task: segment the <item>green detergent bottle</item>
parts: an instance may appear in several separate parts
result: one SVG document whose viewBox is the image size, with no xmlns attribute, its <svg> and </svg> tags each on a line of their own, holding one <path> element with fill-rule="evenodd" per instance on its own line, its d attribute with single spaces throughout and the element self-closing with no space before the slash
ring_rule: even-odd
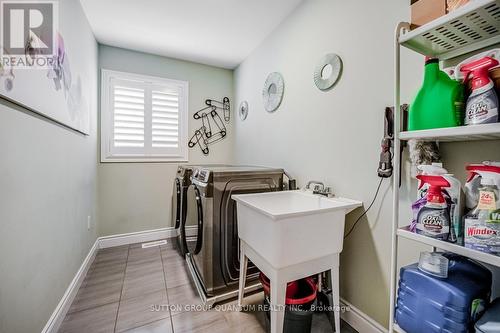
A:
<svg viewBox="0 0 500 333">
<path fill-rule="evenodd" d="M 463 121 L 463 105 L 464 94 L 462 84 L 452 79 L 444 72 L 439 69 L 439 60 L 434 58 L 426 58 L 425 65 L 425 71 L 423 84 L 413 102 L 410 106 L 408 126 L 409 130 L 420 130 L 436 128 L 452 127 L 462 125 Z"/>
</svg>

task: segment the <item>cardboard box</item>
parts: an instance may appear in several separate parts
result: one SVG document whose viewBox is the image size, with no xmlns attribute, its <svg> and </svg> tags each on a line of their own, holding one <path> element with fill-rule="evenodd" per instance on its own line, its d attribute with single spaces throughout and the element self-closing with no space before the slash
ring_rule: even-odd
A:
<svg viewBox="0 0 500 333">
<path fill-rule="evenodd" d="M 447 11 L 448 13 L 457 9 L 461 7 L 469 2 L 469 0 L 447 0 Z"/>
<path fill-rule="evenodd" d="M 446 14 L 447 4 L 447 0 L 419 0 L 411 4 L 411 24 L 418 27 L 438 18 Z"/>
</svg>

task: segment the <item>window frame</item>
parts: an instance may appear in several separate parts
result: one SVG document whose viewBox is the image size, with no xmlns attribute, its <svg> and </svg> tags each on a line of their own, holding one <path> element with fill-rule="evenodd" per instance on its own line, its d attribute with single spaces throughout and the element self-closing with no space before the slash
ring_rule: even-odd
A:
<svg viewBox="0 0 500 333">
<path fill-rule="evenodd" d="M 101 97 L 100 114 L 101 162 L 131 162 L 188 162 L 188 151 L 187 147 L 188 133 L 188 111 L 189 83 L 185 81 L 164 78 L 105 69 L 101 69 Z M 174 154 L 154 153 L 154 147 L 146 147 L 138 149 L 130 148 L 121 149 L 112 145 L 114 132 L 113 126 L 114 122 L 114 115 L 112 103 L 113 89 L 112 80 L 127 80 L 143 82 L 147 84 L 171 87 L 175 86 L 180 91 L 179 96 L 179 152 Z M 148 115 L 147 107 L 148 103 L 147 99 L 152 97 L 145 94 L 145 101 L 144 120 L 145 124 L 151 120 L 151 114 Z M 147 132 L 145 127 L 144 137 L 153 135 Z"/>
</svg>

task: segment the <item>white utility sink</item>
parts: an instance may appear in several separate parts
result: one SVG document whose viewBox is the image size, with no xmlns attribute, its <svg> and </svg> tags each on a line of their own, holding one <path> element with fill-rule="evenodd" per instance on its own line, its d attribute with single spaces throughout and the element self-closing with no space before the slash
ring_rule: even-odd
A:
<svg viewBox="0 0 500 333">
<path fill-rule="evenodd" d="M 250 247 L 265 258 L 273 267 L 277 269 L 304 262 L 342 251 L 345 220 L 345 215 L 356 208 L 361 206 L 363 202 L 342 198 L 329 198 L 299 190 L 297 191 L 289 191 L 236 195 L 231 196 L 237 203 L 238 227 L 238 236 Z"/>
</svg>

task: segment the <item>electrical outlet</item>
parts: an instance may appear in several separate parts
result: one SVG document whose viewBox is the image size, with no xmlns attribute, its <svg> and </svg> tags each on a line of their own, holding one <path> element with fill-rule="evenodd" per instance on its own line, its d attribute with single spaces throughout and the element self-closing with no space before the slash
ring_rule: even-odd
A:
<svg viewBox="0 0 500 333">
<path fill-rule="evenodd" d="M 88 216 L 87 219 L 87 230 L 90 230 L 91 228 L 91 216 Z"/>
</svg>

